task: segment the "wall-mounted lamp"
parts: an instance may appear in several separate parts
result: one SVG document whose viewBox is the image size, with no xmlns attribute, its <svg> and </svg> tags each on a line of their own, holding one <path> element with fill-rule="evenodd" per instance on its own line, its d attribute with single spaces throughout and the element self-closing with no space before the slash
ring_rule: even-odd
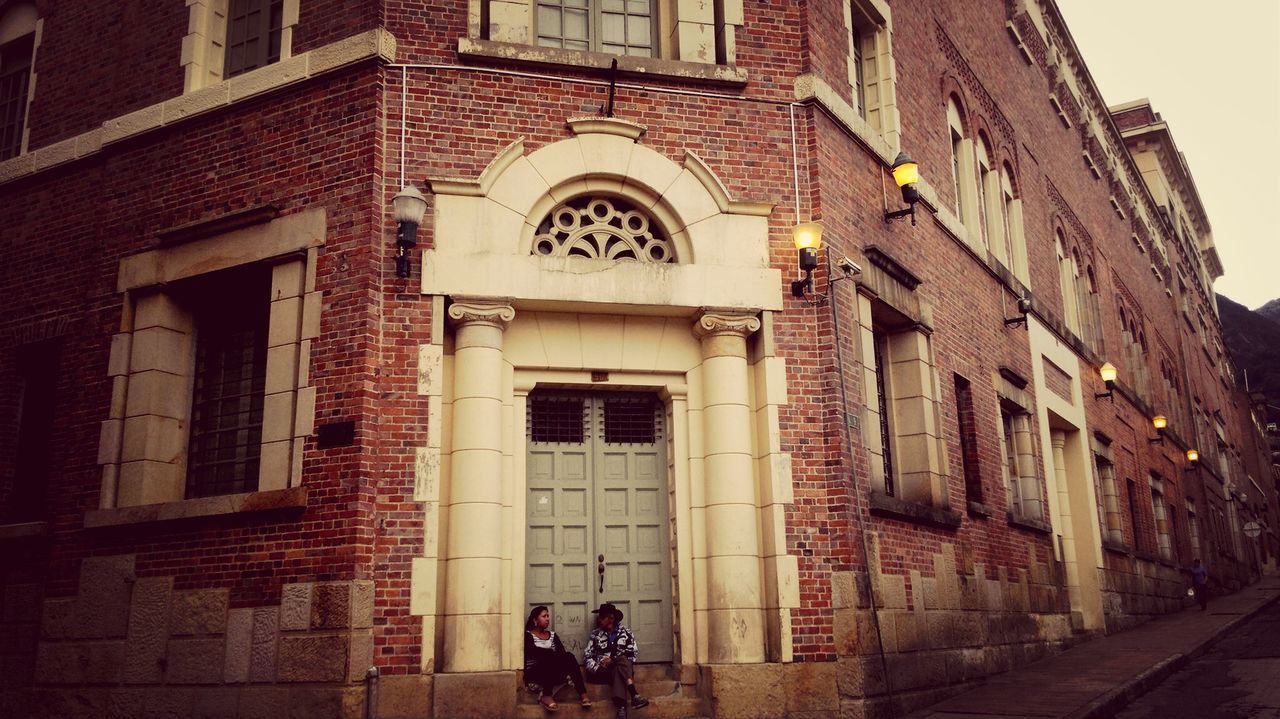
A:
<svg viewBox="0 0 1280 719">
<path fill-rule="evenodd" d="M 1199 453 L 1197 449 L 1187 449 L 1185 453 L 1187 464 L 1186 470 L 1189 471 L 1194 470 L 1198 467 Z"/>
<path fill-rule="evenodd" d="M 1152 424 L 1157 434 L 1156 438 L 1149 439 L 1149 443 L 1163 445 L 1165 430 L 1169 424 L 1166 416 L 1158 415 L 1152 418 Z"/>
<path fill-rule="evenodd" d="M 1017 302 L 1017 310 L 1021 316 L 1010 318 L 1006 318 L 1003 323 L 1009 327 L 1016 327 L 1020 325 L 1029 332 L 1028 317 L 1031 307 L 1031 300 L 1026 297 L 1020 297 Z"/>
<path fill-rule="evenodd" d="M 1107 390 L 1106 392 L 1094 394 L 1096 399 L 1107 398 L 1114 402 L 1114 388 L 1118 373 L 1117 368 L 1109 362 L 1105 362 L 1099 369 L 1099 373 Z"/>
<path fill-rule="evenodd" d="M 410 277 L 411 264 L 410 251 L 417 246 L 417 231 L 425 213 L 427 204 L 424 196 L 415 186 L 407 185 L 392 199 L 394 217 L 398 223 L 396 239 L 397 250 L 396 257 L 396 276 L 402 278 Z"/>
<path fill-rule="evenodd" d="M 802 298 L 813 289 L 812 273 L 818 267 L 819 261 L 818 251 L 821 249 L 823 228 L 820 222 L 809 222 L 797 225 L 793 231 L 793 241 L 798 253 L 799 268 L 803 273 L 803 277 L 790 283 L 793 297 Z"/>
<path fill-rule="evenodd" d="M 885 212 L 884 217 L 886 222 L 910 216 L 913 227 L 916 224 L 915 207 L 920 198 L 916 184 L 919 180 L 919 172 L 917 163 L 904 152 L 900 151 L 895 159 L 891 169 L 895 182 L 900 189 L 903 201 L 909 206 L 903 209 Z"/>
</svg>

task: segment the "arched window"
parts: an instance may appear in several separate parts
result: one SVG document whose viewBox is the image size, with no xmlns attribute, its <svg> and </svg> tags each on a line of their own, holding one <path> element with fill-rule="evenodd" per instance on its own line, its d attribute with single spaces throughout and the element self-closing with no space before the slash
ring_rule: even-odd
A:
<svg viewBox="0 0 1280 719">
<path fill-rule="evenodd" d="M 960 101 L 954 94 L 948 98 L 946 111 L 948 124 L 955 197 L 955 208 L 957 215 L 962 223 L 968 225 L 974 220 L 969 211 L 969 196 L 972 191 L 972 164 L 971 143 L 967 140 Z"/>
<path fill-rule="evenodd" d="M 33 62 L 36 46 L 36 30 L 39 18 L 34 4 L 25 2 L 11 3 L 0 12 L 0 161 L 20 155 L 26 146 L 28 103 Z"/>
<path fill-rule="evenodd" d="M 541 221 L 535 235 L 531 254 L 545 256 L 564 256 L 608 260 L 628 260 L 656 263 L 674 263 L 676 259 L 673 245 L 665 232 L 649 215 L 629 202 L 620 198 L 604 196 L 580 196 L 558 205 Z"/>
<path fill-rule="evenodd" d="M 1077 281 L 1079 273 L 1078 255 L 1074 254 L 1068 254 L 1066 247 L 1066 239 L 1061 229 L 1057 229 L 1055 235 L 1055 244 L 1059 268 L 1060 290 L 1062 294 L 1064 320 L 1068 328 L 1079 335 L 1080 329 L 1077 300 L 1078 302 Z"/>
<path fill-rule="evenodd" d="M 1007 266 L 1025 283 L 1029 280 L 1026 270 L 1026 250 L 1023 232 L 1021 201 L 1014 195 L 1013 172 L 1008 162 L 1002 164 L 999 179 L 999 199 L 1003 212 L 1004 258 Z"/>
<path fill-rule="evenodd" d="M 1003 244 L 1001 213 L 999 202 L 999 186 L 998 173 L 993 170 L 992 157 L 986 137 L 980 132 L 977 139 L 976 150 L 978 181 L 976 186 L 977 198 L 979 233 L 984 244 L 1001 256 Z"/>
</svg>

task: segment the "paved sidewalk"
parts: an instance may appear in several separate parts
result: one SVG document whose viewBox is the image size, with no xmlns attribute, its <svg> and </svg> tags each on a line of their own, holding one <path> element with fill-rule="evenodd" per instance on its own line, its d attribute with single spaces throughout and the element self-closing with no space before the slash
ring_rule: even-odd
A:
<svg viewBox="0 0 1280 719">
<path fill-rule="evenodd" d="M 1231 595 L 1213 598 L 1206 613 L 1196 607 L 1153 620 L 1135 629 L 1087 642 L 1023 668 L 989 678 L 983 685 L 910 715 L 914 719 L 979 719 L 986 717 L 1004 719 L 1033 718 L 1092 719 L 1111 716 L 1206 650 L 1214 641 L 1280 597 L 1280 576 L 1270 576 Z"/>
</svg>

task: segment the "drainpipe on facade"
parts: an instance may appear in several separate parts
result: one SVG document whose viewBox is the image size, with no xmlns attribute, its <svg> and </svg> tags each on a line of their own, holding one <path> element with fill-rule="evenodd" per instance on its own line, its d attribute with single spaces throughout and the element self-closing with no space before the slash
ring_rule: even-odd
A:
<svg viewBox="0 0 1280 719">
<path fill-rule="evenodd" d="M 366 673 L 365 680 L 366 688 L 365 719 L 377 719 L 377 692 L 378 686 L 379 672 L 378 667 L 374 666 L 368 669 Z"/>
</svg>

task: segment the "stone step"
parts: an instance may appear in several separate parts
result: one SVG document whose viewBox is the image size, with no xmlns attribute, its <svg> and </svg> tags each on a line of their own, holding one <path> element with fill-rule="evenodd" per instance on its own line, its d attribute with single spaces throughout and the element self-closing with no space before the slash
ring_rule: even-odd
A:
<svg viewBox="0 0 1280 719">
<path fill-rule="evenodd" d="M 666 696 L 650 697 L 650 704 L 642 709 L 629 711 L 629 719 L 699 719 L 703 717 L 701 700 L 674 693 Z M 594 700 L 594 706 L 589 710 L 583 710 L 574 698 L 559 703 L 559 711 L 554 713 L 545 712 L 536 702 L 528 704 L 522 703 L 518 705 L 512 719 L 541 719 L 548 716 L 586 719 L 614 719 L 617 710 L 606 697 L 602 700 Z"/>
<path fill-rule="evenodd" d="M 674 680 L 665 679 L 653 681 L 636 681 L 638 693 L 650 699 L 677 694 L 681 691 L 680 685 Z M 595 702 L 608 701 L 611 693 L 611 688 L 605 685 L 588 683 L 587 688 L 588 696 Z M 561 703 L 570 702 L 577 708 L 577 695 L 572 686 L 568 685 L 559 689 L 556 694 L 557 701 Z M 519 704 L 536 704 L 538 700 L 538 695 L 522 690 L 519 697 Z"/>
</svg>

